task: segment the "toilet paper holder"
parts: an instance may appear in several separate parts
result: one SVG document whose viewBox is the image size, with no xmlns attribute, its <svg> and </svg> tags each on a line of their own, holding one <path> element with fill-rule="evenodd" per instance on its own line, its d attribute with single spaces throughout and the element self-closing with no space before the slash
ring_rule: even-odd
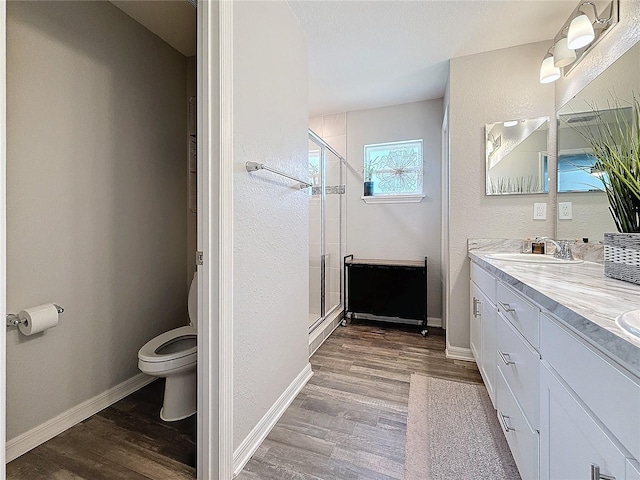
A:
<svg viewBox="0 0 640 480">
<path fill-rule="evenodd" d="M 20 319 L 18 315 L 17 314 L 9 313 L 11 314 L 6 314 L 6 326 L 9 327 L 13 326 L 17 326 L 25 322 L 23 321 L 25 320 Z M 56 307 L 58 314 L 62 314 L 64 312 L 64 308 L 56 304 L 52 304 Z"/>
</svg>

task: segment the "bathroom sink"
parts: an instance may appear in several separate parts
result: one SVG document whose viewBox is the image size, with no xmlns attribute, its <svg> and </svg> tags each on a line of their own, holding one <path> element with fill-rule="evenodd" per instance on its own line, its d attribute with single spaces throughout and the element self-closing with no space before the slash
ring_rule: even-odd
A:
<svg viewBox="0 0 640 480">
<path fill-rule="evenodd" d="M 621 315 L 616 318 L 616 322 L 620 328 L 633 335 L 640 338 L 640 309 L 627 312 Z"/>
<path fill-rule="evenodd" d="M 583 260 L 571 260 L 559 259 L 549 255 L 544 255 L 524 253 L 495 253 L 491 254 L 486 254 L 485 257 L 492 259 L 516 262 L 542 264 L 576 264 L 583 263 Z"/>
</svg>

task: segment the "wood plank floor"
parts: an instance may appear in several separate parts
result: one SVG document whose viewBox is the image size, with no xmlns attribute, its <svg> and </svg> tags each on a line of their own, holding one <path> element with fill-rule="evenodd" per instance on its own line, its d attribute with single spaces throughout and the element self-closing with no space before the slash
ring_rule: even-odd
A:
<svg viewBox="0 0 640 480">
<path fill-rule="evenodd" d="M 177 422 L 163 422 L 159 417 L 163 396 L 164 380 L 160 379 L 154 382 L 27 453 L 7 465 L 7 479 L 12 480 L 110 480 L 118 479 L 145 480 L 195 479 L 195 458 L 196 416 Z"/>
<path fill-rule="evenodd" d="M 423 338 L 415 328 L 382 325 L 373 323 L 357 323 L 336 330 L 311 359 L 314 375 L 279 421 L 240 475 L 238 480 L 265 479 L 283 480 L 290 479 L 368 479 L 402 479 L 404 470 L 407 416 L 410 374 L 417 373 L 466 382 L 481 383 L 481 378 L 475 364 L 461 361 L 447 360 L 444 355 L 445 341 L 442 330 L 431 328 L 429 337 Z"/>
<path fill-rule="evenodd" d="M 401 479 L 404 468 L 406 425 L 410 374 L 417 372 L 439 377 L 477 383 L 481 380 L 475 364 L 445 359 L 443 330 L 431 329 L 426 340 L 413 328 L 368 323 L 354 323 L 345 328 L 339 327 L 311 359 L 314 375 L 277 424 L 238 478 L 242 480 L 261 479 L 340 479 Z M 158 380 L 8 464 L 6 477 L 10 480 L 108 480 L 119 479 L 162 480 L 195 478 L 195 416 L 179 422 L 165 423 L 158 418 L 162 400 L 163 380 Z"/>
</svg>

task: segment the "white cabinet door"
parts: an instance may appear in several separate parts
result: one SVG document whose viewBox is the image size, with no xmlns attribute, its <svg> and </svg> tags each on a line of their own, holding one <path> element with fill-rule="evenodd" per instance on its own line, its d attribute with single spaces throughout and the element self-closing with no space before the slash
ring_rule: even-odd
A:
<svg viewBox="0 0 640 480">
<path fill-rule="evenodd" d="M 582 403 L 575 399 L 544 363 L 540 369 L 541 392 L 540 433 L 540 478 L 544 480 L 582 480 L 594 478 L 593 469 L 597 467 L 601 475 L 605 475 L 620 480 L 625 480 L 625 456 L 603 430 L 598 422 L 593 419 L 583 407 Z"/>
<path fill-rule="evenodd" d="M 482 305 L 480 298 L 481 292 L 477 285 L 472 280 L 470 283 L 470 347 L 476 361 L 478 368 L 482 368 Z"/>
<path fill-rule="evenodd" d="M 470 286 L 470 341 L 471 349 L 483 379 L 492 403 L 495 408 L 495 396 L 496 352 L 496 309 L 487 296 L 472 280 Z"/>
<path fill-rule="evenodd" d="M 482 291 L 480 297 L 482 304 L 482 369 L 484 373 L 483 379 L 494 408 L 496 407 L 495 394 L 495 383 L 497 367 L 496 363 L 497 351 L 497 312 L 496 307 L 492 305 Z"/>
</svg>

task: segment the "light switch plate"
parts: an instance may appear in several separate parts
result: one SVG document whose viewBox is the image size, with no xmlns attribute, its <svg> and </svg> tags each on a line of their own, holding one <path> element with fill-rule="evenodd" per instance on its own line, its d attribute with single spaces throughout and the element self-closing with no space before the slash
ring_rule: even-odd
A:
<svg viewBox="0 0 640 480">
<path fill-rule="evenodd" d="M 568 220 L 572 219 L 572 202 L 559 202 L 558 205 L 558 219 L 563 220 Z"/>
<path fill-rule="evenodd" d="M 534 214 L 533 219 L 536 220 L 545 220 L 546 218 L 547 203 L 534 203 Z"/>
</svg>

